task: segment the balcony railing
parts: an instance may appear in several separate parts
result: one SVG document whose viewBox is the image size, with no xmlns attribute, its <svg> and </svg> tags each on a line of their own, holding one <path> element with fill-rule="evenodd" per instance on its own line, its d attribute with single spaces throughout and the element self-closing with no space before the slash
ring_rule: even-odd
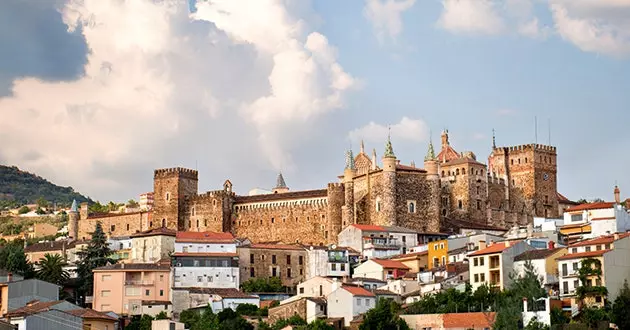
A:
<svg viewBox="0 0 630 330">
<path fill-rule="evenodd" d="M 384 238 L 368 238 L 363 241 L 366 246 L 370 245 L 374 247 L 385 247 L 398 248 L 402 246 L 396 239 Z"/>
</svg>

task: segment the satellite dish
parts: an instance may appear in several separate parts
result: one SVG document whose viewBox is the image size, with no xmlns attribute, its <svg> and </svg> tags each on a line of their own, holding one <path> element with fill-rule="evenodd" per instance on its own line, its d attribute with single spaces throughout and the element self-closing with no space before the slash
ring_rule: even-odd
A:
<svg viewBox="0 0 630 330">
<path fill-rule="evenodd" d="M 334 243 L 331 247 L 332 249 L 336 249 L 337 247 Z"/>
</svg>

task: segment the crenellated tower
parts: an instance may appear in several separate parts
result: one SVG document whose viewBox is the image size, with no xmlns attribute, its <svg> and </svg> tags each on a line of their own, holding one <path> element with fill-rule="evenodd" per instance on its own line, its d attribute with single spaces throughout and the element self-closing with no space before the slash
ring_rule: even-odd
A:
<svg viewBox="0 0 630 330">
<path fill-rule="evenodd" d="M 73 200 L 71 208 L 69 212 L 68 213 L 68 234 L 69 238 L 77 240 L 78 236 L 78 229 L 79 223 L 78 225 L 79 217 L 79 212 L 76 200 Z"/>
<path fill-rule="evenodd" d="M 198 172 L 195 170 L 178 167 L 176 168 L 156 169 L 154 172 L 154 203 L 153 220 L 150 227 L 156 228 L 161 227 L 183 231 L 187 230 L 186 217 L 186 206 L 187 200 L 196 195 L 198 191 Z"/>
</svg>

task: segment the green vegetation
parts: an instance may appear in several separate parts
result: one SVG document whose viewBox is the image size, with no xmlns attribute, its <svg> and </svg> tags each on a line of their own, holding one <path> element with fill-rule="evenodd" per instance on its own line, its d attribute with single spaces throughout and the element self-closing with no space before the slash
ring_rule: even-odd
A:
<svg viewBox="0 0 630 330">
<path fill-rule="evenodd" d="M 68 265 L 64 260 L 62 256 L 55 254 L 52 255 L 48 253 L 35 264 L 39 267 L 36 272 L 36 277 L 44 281 L 55 284 L 62 285 L 68 281 L 69 277 L 69 273 L 62 268 Z"/>
<path fill-rule="evenodd" d="M 389 299 L 380 299 L 375 307 L 365 314 L 363 323 L 359 327 L 360 330 L 371 330 L 390 329 L 409 330 L 407 323 L 399 317 L 400 307 L 397 303 Z"/>
<path fill-rule="evenodd" d="M 231 329 L 238 330 L 252 330 L 255 328 L 242 317 L 242 316 L 228 308 L 215 315 L 209 305 L 201 313 L 195 310 L 185 310 L 180 315 L 180 322 L 184 323 L 186 329 L 195 330 L 227 330 Z"/>
<path fill-rule="evenodd" d="M 285 292 L 286 288 L 282 284 L 280 278 L 276 277 L 272 277 L 270 278 L 253 278 L 249 280 L 242 283 L 241 288 L 243 291 L 248 293 L 255 292 Z"/>
<path fill-rule="evenodd" d="M 630 329 L 630 313 L 628 313 L 630 310 L 630 289 L 626 280 L 618 296 L 615 300 L 612 307 L 612 321 L 617 325 L 619 329 Z"/>
<path fill-rule="evenodd" d="M 80 194 L 74 191 L 73 187 L 64 187 L 58 186 L 34 174 L 20 170 L 19 168 L 0 165 L 0 200 L 11 201 L 0 204 L 0 207 L 14 207 L 21 204 L 38 203 L 38 200 L 56 203 L 58 205 L 69 206 L 75 198 L 79 202 L 91 201 L 91 199 Z M 44 207 L 42 204 L 38 206 Z"/>
<path fill-rule="evenodd" d="M 86 249 L 76 252 L 80 259 L 80 261 L 77 265 L 77 271 L 78 277 L 82 279 L 80 287 L 78 289 L 79 294 L 83 297 L 82 302 L 85 297 L 92 295 L 93 285 L 93 278 L 92 271 L 96 268 L 116 263 L 115 259 L 111 258 L 112 252 L 109 248 L 106 237 L 103 231 L 101 223 L 97 221 L 91 240 Z"/>
<path fill-rule="evenodd" d="M 268 315 L 268 308 L 266 307 L 262 308 L 258 308 L 256 305 L 250 304 L 239 304 L 236 309 L 236 311 L 239 315 L 255 317 L 267 317 Z"/>
<path fill-rule="evenodd" d="M 23 240 L 18 239 L 4 244 L 0 248 L 0 269 L 2 269 L 19 274 L 27 278 L 31 278 L 35 275 L 32 264 L 29 263 L 26 258 L 23 247 Z"/>
</svg>

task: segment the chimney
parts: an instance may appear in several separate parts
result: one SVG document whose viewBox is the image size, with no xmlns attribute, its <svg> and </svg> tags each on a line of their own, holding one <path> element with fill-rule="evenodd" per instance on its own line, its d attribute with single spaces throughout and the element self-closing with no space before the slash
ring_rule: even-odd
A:
<svg viewBox="0 0 630 330">
<path fill-rule="evenodd" d="M 618 186 L 616 185 L 614 189 L 614 194 L 615 202 L 616 204 L 620 204 L 620 190 Z"/>
<path fill-rule="evenodd" d="M 479 250 L 485 249 L 486 247 L 486 241 L 484 240 L 480 240 L 478 244 L 479 246 Z"/>
<path fill-rule="evenodd" d="M 505 242 L 505 247 L 507 248 L 511 246 L 511 242 L 509 240 Z"/>
</svg>

